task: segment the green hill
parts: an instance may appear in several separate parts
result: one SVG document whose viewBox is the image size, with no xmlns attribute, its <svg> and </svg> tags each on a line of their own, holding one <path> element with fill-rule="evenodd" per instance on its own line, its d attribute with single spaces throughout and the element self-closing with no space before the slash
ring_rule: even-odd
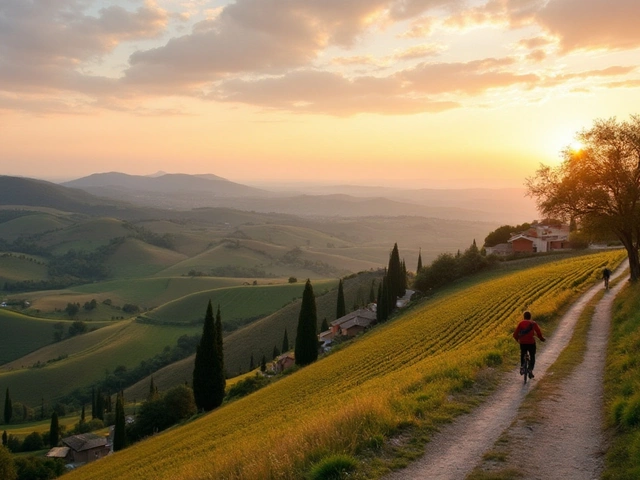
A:
<svg viewBox="0 0 640 480">
<path fill-rule="evenodd" d="M 42 257 L 32 255 L 28 255 L 14 252 L 0 252 L 0 288 L 7 282 L 23 281 L 30 280 L 38 280 L 47 276 L 47 261 Z"/>
<path fill-rule="evenodd" d="M 107 262 L 111 275 L 118 278 L 137 277 L 142 277 L 154 274 L 167 267 L 185 260 L 187 256 L 177 252 L 149 244 L 137 239 L 127 239 L 125 242 L 118 246 L 117 250 L 111 255 Z"/>
<path fill-rule="evenodd" d="M 165 346 L 175 345 L 178 338 L 183 335 L 197 335 L 202 328 L 185 326 L 183 327 L 148 325 L 129 320 L 115 323 L 103 328 L 40 349 L 25 357 L 20 358 L 4 366 L 0 372 L 0 384 L 9 388 L 13 399 L 31 406 L 37 406 L 44 396 L 45 401 L 54 403 L 64 396 L 79 388 L 88 386 L 105 377 L 106 372 L 112 372 L 119 366 L 131 369 L 164 350 Z M 38 361 L 42 368 L 32 368 Z"/>
<path fill-rule="evenodd" d="M 304 286 L 301 282 L 292 284 L 244 286 L 224 288 L 194 293 L 167 303 L 156 309 L 142 315 L 140 319 L 159 324 L 201 324 L 207 303 L 210 299 L 214 306 L 219 305 L 223 314 L 223 325 L 225 330 L 234 330 L 240 325 L 254 319 L 268 315 L 282 308 L 293 301 L 301 297 Z M 319 288 L 330 288 L 335 285 L 336 281 L 319 282 Z"/>
<path fill-rule="evenodd" d="M 418 455 L 425 440 L 434 427 L 471 408 L 490 390 L 496 369 L 512 369 L 518 356 L 511 333 L 524 308 L 529 308 L 542 323 L 546 334 L 550 336 L 558 313 L 582 289 L 594 284 L 603 265 L 621 261 L 624 255 L 619 251 L 576 257 L 504 275 L 463 288 L 451 289 L 401 313 L 397 318 L 372 330 L 356 342 L 247 397 L 223 406 L 189 424 L 155 436 L 109 457 L 68 474 L 69 480 L 102 478 L 173 479 L 235 478 L 250 479 L 307 477 L 313 465 L 336 454 L 352 457 L 358 478 L 376 478 L 386 471 L 396 455 Z"/>
<path fill-rule="evenodd" d="M 0 311 L 0 365 L 5 365 L 1 368 L 14 368 L 5 366 L 7 362 L 24 357 L 28 354 L 54 342 L 54 326 L 59 320 L 36 318 L 24 315 L 10 310 L 3 307 Z M 96 322 L 90 326 L 97 328 L 104 326 L 105 323 Z M 68 330 L 68 326 L 73 322 L 69 321 L 63 321 L 64 328 Z M 24 363 L 24 365 L 31 365 L 31 363 Z"/>
</svg>

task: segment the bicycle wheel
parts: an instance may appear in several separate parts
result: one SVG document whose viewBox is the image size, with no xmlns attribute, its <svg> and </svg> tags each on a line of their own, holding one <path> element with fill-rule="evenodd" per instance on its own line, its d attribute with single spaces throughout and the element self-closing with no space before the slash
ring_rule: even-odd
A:
<svg viewBox="0 0 640 480">
<path fill-rule="evenodd" d="M 528 379 L 529 365 L 529 361 L 530 359 L 528 351 L 525 356 L 524 363 L 523 383 L 524 384 L 526 385 Z"/>
</svg>

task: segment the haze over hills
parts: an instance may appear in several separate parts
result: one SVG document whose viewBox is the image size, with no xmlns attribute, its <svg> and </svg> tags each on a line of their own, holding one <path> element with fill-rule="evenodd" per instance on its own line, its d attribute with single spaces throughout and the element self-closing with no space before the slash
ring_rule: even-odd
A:
<svg viewBox="0 0 640 480">
<path fill-rule="evenodd" d="M 173 209 L 187 209 L 207 207 L 222 207 L 266 213 L 272 212 L 303 216 L 396 216 L 401 215 L 508 223 L 519 223 L 536 219 L 536 210 L 533 200 L 525 196 L 525 189 L 406 189 L 347 185 L 321 186 L 315 185 L 276 187 L 272 190 L 257 188 L 230 181 L 212 174 L 195 175 L 158 173 L 151 176 L 141 176 L 113 172 L 95 174 L 68 182 L 63 185 L 82 189 L 97 196 L 124 200 L 140 206 Z"/>
</svg>

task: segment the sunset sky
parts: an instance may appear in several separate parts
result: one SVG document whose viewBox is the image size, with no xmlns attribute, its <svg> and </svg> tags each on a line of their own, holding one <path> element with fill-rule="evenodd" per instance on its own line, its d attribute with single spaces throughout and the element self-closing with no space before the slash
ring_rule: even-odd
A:
<svg viewBox="0 0 640 480">
<path fill-rule="evenodd" d="M 146 175 L 160 170 L 172 173 L 211 173 L 242 183 L 297 181 L 419 187 L 520 187 L 541 163 L 554 163 L 579 130 L 590 127 L 595 119 L 640 114 L 640 2 L 636 0 L 259 0 L 147 0 L 0 0 L 0 174 L 63 180 L 111 170 Z"/>
</svg>

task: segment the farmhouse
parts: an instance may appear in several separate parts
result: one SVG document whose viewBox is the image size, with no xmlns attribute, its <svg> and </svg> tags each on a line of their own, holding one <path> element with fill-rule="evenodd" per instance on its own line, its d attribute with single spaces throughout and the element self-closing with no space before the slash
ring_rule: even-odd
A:
<svg viewBox="0 0 640 480">
<path fill-rule="evenodd" d="M 546 252 L 566 249 L 570 249 L 569 240 L 569 227 L 565 225 L 557 226 L 550 226 L 538 224 L 533 226 L 526 231 L 512 235 L 508 242 L 511 246 L 512 253 L 525 253 Z"/>
<path fill-rule="evenodd" d="M 292 352 L 288 352 L 277 357 L 274 363 L 274 369 L 276 373 L 280 373 L 291 367 L 295 365 L 295 357 Z"/>
<path fill-rule="evenodd" d="M 77 464 L 88 463 L 103 457 L 109 454 L 110 450 L 106 437 L 97 435 L 92 433 L 86 433 L 63 438 L 62 441 L 65 447 L 57 447 L 62 449 L 54 452 L 55 448 L 49 451 L 48 455 L 50 454 L 60 456 L 64 451 L 66 454 L 64 458 L 67 462 Z"/>
<path fill-rule="evenodd" d="M 337 336 L 347 337 L 348 338 L 353 337 L 367 329 L 376 322 L 376 313 L 368 308 L 361 308 L 335 320 L 330 325 L 330 329 L 319 334 L 318 338 L 322 344 L 323 348 L 329 346 Z"/>
</svg>

